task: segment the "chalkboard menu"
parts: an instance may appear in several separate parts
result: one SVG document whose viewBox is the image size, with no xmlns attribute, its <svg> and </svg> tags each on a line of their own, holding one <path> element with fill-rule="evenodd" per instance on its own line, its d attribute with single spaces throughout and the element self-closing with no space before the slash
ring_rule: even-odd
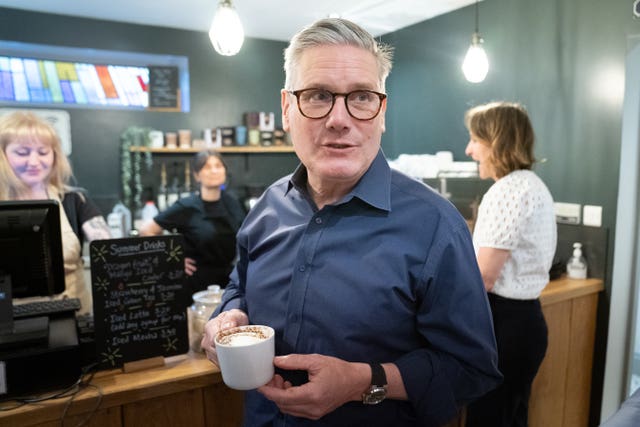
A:
<svg viewBox="0 0 640 427">
<path fill-rule="evenodd" d="M 95 337 L 97 358 L 103 368 L 119 367 L 125 363 L 160 356 L 169 356 L 186 353 L 188 349 L 188 328 L 186 310 L 190 296 L 184 286 L 184 243 L 181 235 L 164 235 L 164 236 L 98 240 L 90 243 L 90 253 L 93 296 Z"/>
<path fill-rule="evenodd" d="M 149 66 L 149 84 L 148 89 L 149 105 L 148 109 L 176 111 L 180 111 L 180 97 L 178 77 L 179 73 L 178 67 L 166 66 Z"/>
</svg>

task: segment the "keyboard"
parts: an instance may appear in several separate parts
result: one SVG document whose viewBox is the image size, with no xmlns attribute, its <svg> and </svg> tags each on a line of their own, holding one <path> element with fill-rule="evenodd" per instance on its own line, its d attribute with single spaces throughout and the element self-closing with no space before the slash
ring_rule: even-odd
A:
<svg viewBox="0 0 640 427">
<path fill-rule="evenodd" d="M 62 299 L 39 301 L 13 305 L 13 315 L 14 319 L 25 318 L 39 316 L 47 316 L 65 313 L 73 311 L 74 312 L 81 308 L 80 300 L 76 298 L 66 298 Z"/>
</svg>

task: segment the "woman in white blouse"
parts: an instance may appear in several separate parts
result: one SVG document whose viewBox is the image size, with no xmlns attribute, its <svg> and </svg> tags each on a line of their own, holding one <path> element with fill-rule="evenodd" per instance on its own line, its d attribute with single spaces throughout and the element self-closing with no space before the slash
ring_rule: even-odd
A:
<svg viewBox="0 0 640 427">
<path fill-rule="evenodd" d="M 547 346 L 547 328 L 538 297 L 549 280 L 549 272 L 555 252 L 557 236 L 552 196 L 543 182 L 531 169 L 535 161 L 533 153 L 534 133 L 526 111 L 520 104 L 499 102 L 476 106 L 465 113 L 465 123 L 471 138 L 464 152 L 478 163 L 479 174 L 482 179 L 494 179 L 494 183 L 483 197 L 474 230 L 473 238 L 477 259 L 492 310 L 499 358 L 499 367 L 504 376 L 503 384 L 467 407 L 467 427 L 486 426 L 527 426 L 529 396 L 533 380 L 544 357 Z"/>
</svg>

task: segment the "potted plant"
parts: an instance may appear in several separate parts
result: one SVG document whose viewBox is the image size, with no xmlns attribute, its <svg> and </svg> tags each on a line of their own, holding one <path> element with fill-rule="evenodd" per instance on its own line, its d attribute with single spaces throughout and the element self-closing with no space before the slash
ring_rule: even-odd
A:
<svg viewBox="0 0 640 427">
<path fill-rule="evenodd" d="M 132 212 L 138 212 L 142 207 L 142 202 L 141 198 L 143 190 L 141 180 L 141 175 L 143 151 L 139 150 L 131 152 L 131 147 L 138 147 L 149 148 L 150 144 L 149 132 L 153 129 L 146 127 L 134 126 L 130 126 L 120 135 L 121 149 L 121 177 L 122 193 L 124 204 L 130 208 Z M 147 170 L 151 170 L 153 161 L 151 150 L 144 151 L 145 163 Z"/>
</svg>

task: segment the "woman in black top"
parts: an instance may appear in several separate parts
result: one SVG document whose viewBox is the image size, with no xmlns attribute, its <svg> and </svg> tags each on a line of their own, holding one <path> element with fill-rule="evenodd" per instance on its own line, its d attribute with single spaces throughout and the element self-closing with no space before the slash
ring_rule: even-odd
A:
<svg viewBox="0 0 640 427">
<path fill-rule="evenodd" d="M 187 283 L 193 293 L 207 288 L 211 284 L 218 284 L 225 288 L 236 257 L 236 234 L 245 216 L 245 212 L 238 200 L 227 191 L 223 190 L 223 186 L 226 181 L 226 167 L 219 153 L 212 151 L 204 151 L 197 154 L 192 163 L 195 178 L 200 184 L 200 192 L 179 200 L 141 227 L 140 234 L 145 236 L 162 234 L 165 229 L 183 234 L 185 241 L 185 271 L 188 278 Z"/>
</svg>

